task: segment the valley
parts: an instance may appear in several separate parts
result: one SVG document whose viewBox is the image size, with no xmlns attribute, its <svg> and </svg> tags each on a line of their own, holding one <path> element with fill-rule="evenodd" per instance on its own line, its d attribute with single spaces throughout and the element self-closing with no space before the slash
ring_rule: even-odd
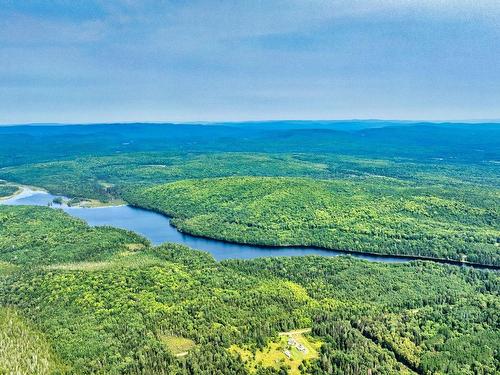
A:
<svg viewBox="0 0 500 375">
<path fill-rule="evenodd" d="M 374 151 L 299 152 L 313 135 L 294 130 L 294 136 L 278 137 L 270 153 L 257 143 L 259 150 L 227 151 L 229 140 L 211 141 L 214 150 L 193 150 L 180 153 L 155 149 L 161 143 L 141 141 L 151 149 L 117 154 L 96 132 L 87 156 L 54 154 L 57 146 L 40 156 L 35 146 L 18 152 L 24 159 L 15 161 L 4 155 L 0 171 L 2 199 L 0 206 L 0 336 L 9 338 L 0 349 L 0 372 L 55 374 L 319 374 L 495 374 L 500 367 L 497 355 L 500 351 L 498 245 L 500 241 L 498 173 L 497 148 L 483 143 L 484 159 L 465 152 L 458 158 L 450 145 L 441 147 L 450 157 L 442 161 L 424 153 L 423 147 L 386 156 Z M 62 128 L 50 137 L 72 143 L 71 128 Z M 392 151 L 405 148 L 396 136 L 390 140 Z M 466 138 L 457 127 L 455 139 L 477 142 L 479 138 Z M 339 138 L 344 147 L 354 147 L 343 138 L 353 138 L 350 132 Z M 484 131 L 491 140 L 497 130 L 485 126 Z M 388 127 L 381 130 L 384 134 L 402 131 Z M 139 127 L 129 133 L 133 137 L 142 134 Z M 45 133 L 30 135 L 41 142 Z M 471 261 L 477 268 L 459 266 Z M 192 140 L 194 128 L 185 128 Z M 273 129 L 274 135 L 289 131 Z M 286 146 L 290 152 L 276 152 Z"/>
</svg>

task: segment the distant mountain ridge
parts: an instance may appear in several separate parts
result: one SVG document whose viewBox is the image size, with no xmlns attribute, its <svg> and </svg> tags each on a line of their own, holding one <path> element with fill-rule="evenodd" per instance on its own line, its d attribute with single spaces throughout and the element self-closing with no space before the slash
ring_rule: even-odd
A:
<svg viewBox="0 0 500 375">
<path fill-rule="evenodd" d="M 65 159 L 74 156 L 100 156 L 134 152 L 278 152 L 293 152 L 297 153 L 316 152 L 361 155 L 369 157 L 393 157 L 425 159 L 436 158 L 452 161 L 456 160 L 483 161 L 500 160 L 500 124 L 432 123 L 372 121 L 296 121 L 237 123 L 224 123 L 207 125 L 166 123 L 162 124 L 135 123 L 131 124 L 49 125 L 0 126 L 0 166 Z"/>
</svg>

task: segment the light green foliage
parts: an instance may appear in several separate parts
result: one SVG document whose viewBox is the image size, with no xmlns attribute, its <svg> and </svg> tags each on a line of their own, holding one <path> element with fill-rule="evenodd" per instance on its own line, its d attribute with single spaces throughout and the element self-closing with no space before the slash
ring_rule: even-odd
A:
<svg viewBox="0 0 500 375">
<path fill-rule="evenodd" d="M 14 308 L 0 307 L 0 374 L 22 374 L 43 375 L 56 373 L 65 370 L 54 355 L 50 346 L 43 335 L 26 322 Z"/>
<path fill-rule="evenodd" d="M 173 335 L 164 335 L 159 337 L 161 340 L 172 353 L 177 356 L 182 356 L 187 355 L 189 351 L 196 345 L 192 340 L 185 338 Z"/>
<path fill-rule="evenodd" d="M 9 180 L 43 187 L 54 193 L 85 198 L 95 198 L 103 200 L 112 199 L 113 194 L 118 194 L 120 190 L 126 187 L 145 184 L 149 185 L 189 178 L 197 178 L 217 176 L 276 175 L 302 176 L 306 175 L 323 176 L 328 175 L 327 164 L 298 159 L 292 155 L 282 155 L 235 153 L 199 154 L 140 153 L 106 157 L 79 158 L 74 160 L 50 162 L 5 168 L 0 169 L 0 175 Z"/>
<path fill-rule="evenodd" d="M 406 181 L 423 186 L 431 185 L 465 187 L 476 186 L 479 190 L 482 186 L 497 187 L 500 183 L 500 164 L 490 163 L 455 163 L 394 158 L 376 159 L 349 155 L 300 153 L 290 154 L 218 152 L 205 154 L 139 153 L 97 157 L 75 158 L 71 160 L 47 162 L 10 167 L 0 168 L 0 177 L 11 181 L 43 187 L 54 193 L 76 197 L 109 200 L 125 189 L 138 185 L 152 185 L 184 179 L 237 176 L 274 176 L 307 177 L 326 179 L 331 178 L 343 178 L 348 179 L 358 176 L 376 176 L 389 178 L 397 185 L 398 181 Z"/>
<path fill-rule="evenodd" d="M 234 345 L 261 352 L 280 332 L 312 327 L 312 338 L 324 341 L 317 360 L 311 359 L 298 367 L 300 371 L 313 374 L 334 373 L 366 373 L 369 369 L 382 374 L 417 372 L 422 373 L 473 373 L 492 374 L 500 368 L 497 357 L 499 338 L 498 319 L 500 279 L 497 273 L 419 262 L 399 265 L 371 263 L 344 257 L 328 258 L 317 257 L 271 258 L 217 262 L 208 254 L 191 250 L 179 245 L 165 245 L 155 248 L 145 246 L 133 252 L 129 250 L 108 253 L 106 260 L 92 261 L 92 253 L 80 263 L 61 263 L 66 247 L 52 246 L 61 254 L 50 258 L 50 264 L 42 266 L 23 262 L 0 278 L 0 305 L 15 307 L 25 316 L 29 316 L 34 329 L 40 332 L 51 351 L 58 357 L 68 373 L 189 374 L 246 374 L 248 370 L 242 360 L 227 348 Z M 73 219 L 57 210 L 40 209 L 45 218 L 16 233 L 22 237 L 41 226 L 50 233 L 47 223 Z M 186 356 L 176 357 L 165 343 L 165 336 L 189 339 L 195 344 Z M 2 222 L 10 227 L 23 221 L 23 207 L 10 207 L 10 215 Z M 71 226 L 66 235 L 76 238 L 87 228 L 83 224 Z M 128 232 L 116 231 L 118 245 L 130 241 Z M 282 370 L 257 366 L 256 374 L 277 373 Z"/>
<path fill-rule="evenodd" d="M 82 220 L 73 218 L 61 211 L 46 207 L 18 206 L 0 206 L 0 259 L 16 264 L 42 265 L 58 262 L 90 261 L 103 260 L 115 253 L 129 250 L 131 244 L 140 244 L 147 245 L 148 241 L 133 233 L 118 229 L 106 227 L 90 227 Z"/>
<path fill-rule="evenodd" d="M 169 244 L 154 248 L 136 234 L 110 228 L 92 228 L 60 211 L 45 208 L 0 206 L 0 372 L 92 374 L 247 374 L 249 369 L 231 347 L 245 348 L 245 356 L 264 355 L 281 332 L 311 327 L 311 339 L 323 343 L 316 359 L 311 358 L 293 369 L 306 374 L 496 374 L 500 373 L 499 273 L 420 262 L 405 264 L 378 264 L 347 258 L 296 257 L 215 262 L 210 255 Z M 56 194 L 110 202 L 120 199 L 175 215 L 175 224 L 183 230 L 213 237 L 251 243 L 300 244 L 391 254 L 416 254 L 498 264 L 500 171 L 498 125 L 425 125 L 362 130 L 363 124 L 310 123 L 308 129 L 285 123 L 277 124 L 214 126 L 137 125 L 53 127 L 3 127 L 0 132 L 0 179 L 43 187 Z M 286 366 L 267 367 L 253 361 L 252 371 L 259 375 L 286 374 Z M 13 188 L 0 181 L 0 197 L 13 194 Z M 176 357 L 175 352 L 189 346 L 188 355 Z"/>
<path fill-rule="evenodd" d="M 0 261 L 0 279 L 9 275 L 19 270 L 19 267 L 11 263 L 3 261 Z"/>
<path fill-rule="evenodd" d="M 484 272 L 419 262 L 399 265 L 381 264 L 367 264 L 363 262 L 310 257 L 300 259 L 258 259 L 251 262 L 233 261 L 242 272 L 263 277 L 273 276 L 286 279 L 304 286 L 311 297 L 321 302 L 323 309 L 314 318 L 312 334 L 325 338 L 326 344 L 318 362 L 312 365 L 309 370 L 315 374 L 329 373 L 342 374 L 351 371 L 355 373 L 366 373 L 368 368 L 377 369 L 382 373 L 393 373 L 395 369 L 381 368 L 391 362 L 383 356 L 396 358 L 402 369 L 409 369 L 419 373 L 473 374 L 477 373 L 494 374 L 500 369 L 500 364 L 495 354 L 500 350 L 499 310 L 500 306 L 499 290 L 500 280 L 498 273 Z M 374 342 L 389 351 L 384 354 L 377 348 L 372 347 Z"/>
<path fill-rule="evenodd" d="M 313 244 L 324 247 L 389 254 L 421 255 L 490 264 L 498 263 L 499 189 L 500 165 L 489 161 L 469 163 L 446 160 L 432 160 L 392 158 L 378 159 L 349 155 L 308 153 L 291 154 L 251 153 L 219 153 L 201 154 L 141 153 L 85 158 L 25 165 L 0 169 L 0 177 L 28 184 L 39 185 L 59 194 L 112 201 L 118 197 L 137 205 L 175 214 L 181 218 L 175 222 L 182 230 L 214 237 L 251 243 L 282 244 Z M 172 205 L 179 205 L 168 197 L 162 202 L 147 191 L 158 192 L 164 188 L 157 185 L 178 180 L 251 175 L 267 176 L 306 177 L 331 181 L 327 187 L 324 181 L 302 187 L 303 182 L 289 180 L 290 193 L 277 184 L 282 194 L 268 194 L 268 186 L 259 187 L 247 179 L 241 181 L 250 185 L 241 187 L 234 193 L 228 183 L 219 183 L 211 189 L 212 196 L 236 200 L 235 205 L 226 211 L 210 198 L 211 208 L 203 201 L 206 217 L 198 213 L 188 223 L 184 218 L 193 215 L 191 211 L 181 212 Z M 189 202 L 198 201 L 196 195 L 185 198 Z M 239 197 L 240 192 L 246 197 L 243 202 Z M 197 191 L 192 193 L 201 194 L 201 187 Z M 262 194 L 269 195 L 265 200 Z"/>
<path fill-rule="evenodd" d="M 311 245 L 334 249 L 389 254 L 425 256 L 500 265 L 500 254 L 497 241 L 500 237 L 500 197 L 498 192 L 472 189 L 449 189 L 416 187 L 408 183 L 398 183 L 382 178 L 359 178 L 347 180 L 319 180 L 291 178 L 240 177 L 229 178 L 188 180 L 136 190 L 127 195 L 127 199 L 137 205 L 159 211 L 174 217 L 173 223 L 181 230 L 192 234 L 239 242 L 273 245 Z"/>
</svg>

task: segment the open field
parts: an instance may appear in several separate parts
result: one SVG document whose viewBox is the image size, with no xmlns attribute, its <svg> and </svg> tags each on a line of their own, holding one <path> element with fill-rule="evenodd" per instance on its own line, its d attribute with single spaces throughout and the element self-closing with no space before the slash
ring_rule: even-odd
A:
<svg viewBox="0 0 500 375">
<path fill-rule="evenodd" d="M 89 0 L 0 0 L 0 375 L 500 375 L 500 0 Z"/>
<path fill-rule="evenodd" d="M 175 356 L 180 357 L 187 355 L 191 349 L 196 345 L 192 340 L 185 338 L 177 336 L 169 335 L 162 335 L 161 340 L 167 347 Z"/>
<path fill-rule="evenodd" d="M 231 346 L 229 350 L 239 354 L 245 362 L 250 371 L 256 371 L 258 365 L 277 369 L 284 368 L 288 369 L 288 373 L 292 375 L 296 375 L 300 374 L 299 366 L 306 360 L 312 360 L 318 358 L 318 351 L 322 343 L 321 341 L 313 339 L 306 334 L 312 330 L 310 328 L 280 333 L 275 341 L 271 341 L 266 347 L 253 352 L 245 347 Z"/>
</svg>

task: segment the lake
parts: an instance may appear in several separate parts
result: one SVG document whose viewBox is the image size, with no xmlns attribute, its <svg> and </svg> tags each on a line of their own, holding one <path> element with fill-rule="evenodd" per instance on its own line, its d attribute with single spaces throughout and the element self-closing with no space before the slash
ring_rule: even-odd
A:
<svg viewBox="0 0 500 375">
<path fill-rule="evenodd" d="M 53 208 L 59 208 L 71 215 L 83 219 L 91 226 L 110 226 L 130 230 L 140 234 L 147 238 L 156 245 L 166 242 L 182 244 L 192 248 L 209 252 L 218 260 L 229 259 L 247 259 L 259 257 L 290 256 L 316 255 L 329 256 L 348 255 L 344 252 L 311 247 L 281 247 L 259 246 L 231 243 L 189 235 L 180 232 L 170 224 L 170 218 L 154 212 L 126 205 L 91 208 L 69 207 L 65 205 L 53 204 L 54 195 L 43 191 L 38 191 L 25 188 L 21 193 L 9 199 L 0 201 L 1 204 L 16 205 L 32 205 L 45 206 L 52 204 Z M 370 261 L 395 263 L 409 261 L 411 258 L 357 254 L 349 254 L 353 256 Z"/>
</svg>

